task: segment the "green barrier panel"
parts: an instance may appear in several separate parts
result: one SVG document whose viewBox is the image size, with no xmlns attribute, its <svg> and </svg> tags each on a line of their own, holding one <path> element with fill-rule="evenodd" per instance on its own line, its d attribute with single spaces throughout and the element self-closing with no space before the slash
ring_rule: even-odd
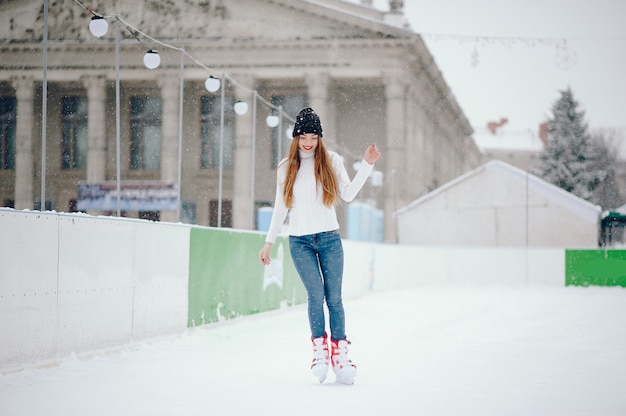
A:
<svg viewBox="0 0 626 416">
<path fill-rule="evenodd" d="M 189 287 L 189 302 L 188 327 L 217 322 L 235 317 L 273 310 L 306 302 L 306 292 L 291 261 L 287 238 L 278 237 L 273 249 L 271 266 L 263 266 L 258 259 L 258 255 L 264 243 L 265 235 L 221 229 L 192 228 L 190 236 Z"/>
<path fill-rule="evenodd" d="M 566 285 L 587 286 L 593 285 L 598 286 L 619 286 L 626 287 L 626 250 L 566 250 L 566 257 L 565 261 L 566 273 Z"/>
</svg>

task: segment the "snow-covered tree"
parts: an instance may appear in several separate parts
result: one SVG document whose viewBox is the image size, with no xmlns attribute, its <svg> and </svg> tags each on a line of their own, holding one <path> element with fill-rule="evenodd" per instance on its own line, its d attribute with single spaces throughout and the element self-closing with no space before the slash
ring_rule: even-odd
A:
<svg viewBox="0 0 626 416">
<path fill-rule="evenodd" d="M 569 87 L 566 91 L 560 91 L 561 96 L 554 104 L 552 110 L 552 117 L 548 119 L 547 135 L 547 144 L 540 156 L 541 165 L 535 173 L 540 177 L 549 182 L 588 201 L 593 201 L 593 191 L 607 175 L 606 170 L 597 163 L 598 155 L 598 149 L 593 144 L 584 119 L 584 111 L 578 109 L 578 103 L 573 96 L 572 92 Z"/>
<path fill-rule="evenodd" d="M 591 132 L 592 141 L 592 145 L 596 147 L 597 155 L 595 169 L 607 173 L 604 179 L 594 191 L 594 197 L 593 202 L 597 203 L 605 210 L 609 210 L 614 209 L 624 204 L 624 197 L 621 192 L 618 182 L 619 171 L 619 162 L 618 158 L 619 152 L 619 143 L 624 141 L 626 138 L 618 129 L 597 129 Z"/>
</svg>

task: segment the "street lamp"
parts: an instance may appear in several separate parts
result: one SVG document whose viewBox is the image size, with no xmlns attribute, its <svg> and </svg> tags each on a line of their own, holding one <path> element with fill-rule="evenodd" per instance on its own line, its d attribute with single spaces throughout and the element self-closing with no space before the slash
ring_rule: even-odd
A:
<svg viewBox="0 0 626 416">
<path fill-rule="evenodd" d="M 148 50 L 144 56 L 143 58 L 143 62 L 147 69 L 153 69 L 157 68 L 160 64 L 161 60 L 157 50 Z"/>
<path fill-rule="evenodd" d="M 276 115 L 272 114 L 268 116 L 267 115 L 266 122 L 267 126 L 271 128 L 274 128 L 278 126 L 279 122 L 279 117 Z"/>
<path fill-rule="evenodd" d="M 237 101 L 234 105 L 234 110 L 236 114 L 241 115 L 245 115 L 248 111 L 248 106 L 247 102 L 243 101 L 239 100 L 241 101 Z"/>
<path fill-rule="evenodd" d="M 205 88 L 210 92 L 216 92 L 220 87 L 220 80 L 212 76 L 211 76 L 205 80 Z"/>
<path fill-rule="evenodd" d="M 118 217 L 121 215 L 121 183 L 120 179 L 121 173 L 120 161 L 121 155 L 121 143 L 120 132 L 121 128 L 120 111 L 120 41 L 119 16 L 115 15 L 115 67 L 116 77 L 115 81 L 116 117 L 116 195 L 117 202 L 116 213 Z M 97 37 L 103 36 L 108 30 L 108 24 L 102 16 L 94 15 L 89 25 L 89 29 L 92 34 Z"/>
<path fill-rule="evenodd" d="M 107 33 L 108 29 L 108 24 L 106 20 L 103 16 L 94 15 L 91 20 L 89 24 L 89 29 L 91 33 L 95 36 L 99 38 L 103 36 Z"/>
</svg>

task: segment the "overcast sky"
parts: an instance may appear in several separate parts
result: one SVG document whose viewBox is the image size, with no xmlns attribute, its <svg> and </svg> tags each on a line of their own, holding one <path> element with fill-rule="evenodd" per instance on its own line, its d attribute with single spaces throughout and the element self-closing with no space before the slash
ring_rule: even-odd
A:
<svg viewBox="0 0 626 416">
<path fill-rule="evenodd" d="M 458 102 L 473 126 L 483 126 L 488 121 L 508 117 L 510 129 L 536 129 L 540 123 L 550 116 L 552 106 L 559 97 L 559 91 L 571 87 L 575 97 L 584 111 L 590 128 L 607 127 L 626 128 L 626 0 L 404 0 L 404 12 L 413 30 L 421 34 Z M 374 7 L 388 11 L 388 0 L 374 0 Z M 529 38 L 541 38 L 533 42 Z"/>
</svg>

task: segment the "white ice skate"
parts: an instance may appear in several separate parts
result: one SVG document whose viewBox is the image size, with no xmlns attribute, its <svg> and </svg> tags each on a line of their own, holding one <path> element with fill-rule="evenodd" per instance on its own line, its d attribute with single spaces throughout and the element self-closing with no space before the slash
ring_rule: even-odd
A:
<svg viewBox="0 0 626 416">
<path fill-rule="evenodd" d="M 337 382 L 350 385 L 354 383 L 354 379 L 357 371 L 356 365 L 348 358 L 348 346 L 350 342 L 346 340 L 341 340 L 337 341 L 331 340 L 331 345 L 332 351 L 331 360 L 336 379 Z"/>
<path fill-rule="evenodd" d="M 322 337 L 312 338 L 313 350 L 313 358 L 311 366 L 311 370 L 313 375 L 318 378 L 320 383 L 324 382 L 327 376 L 329 365 L 329 351 L 327 342 L 327 338 L 326 334 Z"/>
</svg>

